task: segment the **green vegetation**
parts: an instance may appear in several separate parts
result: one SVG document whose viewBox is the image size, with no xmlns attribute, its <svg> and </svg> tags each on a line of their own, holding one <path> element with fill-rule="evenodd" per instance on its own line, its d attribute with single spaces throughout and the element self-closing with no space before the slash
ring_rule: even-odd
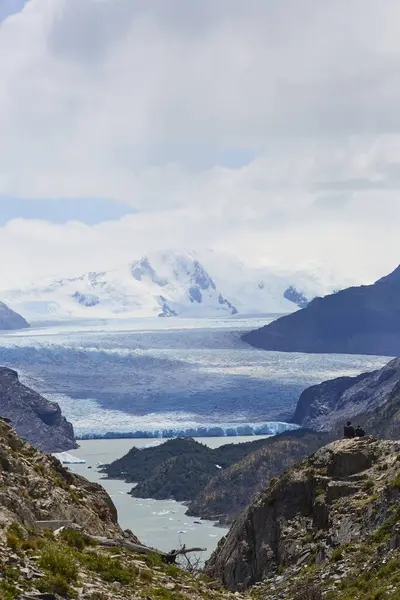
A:
<svg viewBox="0 0 400 600">
<path fill-rule="evenodd" d="M 77 562 L 74 555 L 70 549 L 58 546 L 54 544 L 50 544 L 42 551 L 39 563 L 39 566 L 46 571 L 53 575 L 60 575 L 72 581 L 76 581 L 78 573 L 78 569 Z"/>
<path fill-rule="evenodd" d="M 363 487 L 364 491 L 369 491 L 373 489 L 375 485 L 373 481 L 371 480 L 367 480 L 364 485 Z"/>
<path fill-rule="evenodd" d="M 398 472 L 396 476 L 393 480 L 391 480 L 390 484 L 393 488 L 398 489 L 400 489 L 400 472 Z"/>
<path fill-rule="evenodd" d="M 190 508 L 190 514 L 212 517 L 226 514 L 227 503 L 235 504 L 235 515 L 250 502 L 253 495 L 273 477 L 278 476 L 300 458 L 307 456 L 329 440 L 327 434 L 313 433 L 303 430 L 282 433 L 272 438 L 237 444 L 228 444 L 216 449 L 212 449 L 189 438 L 180 438 L 168 441 L 156 447 L 139 450 L 133 447 L 125 456 L 111 464 L 103 467 L 103 471 L 111 477 L 139 483 L 130 493 L 135 497 L 151 497 L 157 499 L 173 498 L 179 501 L 196 500 Z M 209 496 L 205 489 L 212 479 L 219 481 L 220 475 L 230 468 L 229 481 L 221 480 L 221 489 L 220 502 L 213 502 L 204 515 L 201 507 Z M 237 486 L 240 473 L 251 471 L 248 478 Z M 256 474 L 262 463 L 266 463 L 263 474 L 258 481 Z M 237 489 L 239 496 L 246 495 L 245 499 L 231 493 Z M 249 485 L 255 478 L 255 485 Z M 257 454 L 266 451 L 261 457 Z"/>
<path fill-rule="evenodd" d="M 80 554 L 78 557 L 82 565 L 86 566 L 91 571 L 95 572 L 106 582 L 112 582 L 116 581 L 125 585 L 133 584 L 136 580 L 137 572 L 135 568 L 126 568 L 119 559 L 111 557 L 102 553 L 92 553 Z"/>
<path fill-rule="evenodd" d="M 330 440 L 329 434 L 311 432 L 304 430 L 299 430 L 294 432 L 288 432 L 268 439 L 262 447 L 247 455 L 243 459 L 226 469 L 219 471 L 189 506 L 188 514 L 205 518 L 212 518 L 219 514 L 220 523 L 229 523 L 245 508 L 250 504 L 256 494 L 269 486 L 275 485 L 279 476 L 299 461 L 313 453 L 319 448 Z M 322 495 L 325 489 L 320 487 Z M 309 477 L 313 476 L 312 470 Z"/>
<path fill-rule="evenodd" d="M 69 584 L 67 579 L 62 575 L 58 574 L 52 575 L 53 574 L 48 574 L 38 582 L 37 586 L 40 592 L 53 594 L 57 594 L 63 598 L 73 598 L 77 597 L 77 594 Z"/>
</svg>

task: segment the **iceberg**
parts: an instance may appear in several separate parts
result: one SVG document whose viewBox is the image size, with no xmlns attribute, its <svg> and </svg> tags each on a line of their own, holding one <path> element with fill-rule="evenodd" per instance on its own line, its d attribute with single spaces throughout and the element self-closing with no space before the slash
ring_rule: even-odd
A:
<svg viewBox="0 0 400 600">
<path fill-rule="evenodd" d="M 61 463 L 65 465 L 72 464 L 85 464 L 86 460 L 77 457 L 67 452 L 62 452 L 58 453 L 53 454 Z"/>
</svg>

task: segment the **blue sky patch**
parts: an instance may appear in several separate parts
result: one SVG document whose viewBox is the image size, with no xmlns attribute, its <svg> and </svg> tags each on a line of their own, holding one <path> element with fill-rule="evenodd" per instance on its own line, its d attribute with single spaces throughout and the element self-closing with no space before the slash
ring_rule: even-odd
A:
<svg viewBox="0 0 400 600">
<path fill-rule="evenodd" d="M 4 225 L 11 220 L 16 218 L 39 219 L 56 223 L 65 223 L 72 220 L 79 221 L 91 225 L 97 224 L 109 220 L 117 220 L 128 214 L 132 214 L 136 211 L 126 205 L 103 199 L 64 199 L 38 200 L 0 197 L 0 226 Z"/>
</svg>

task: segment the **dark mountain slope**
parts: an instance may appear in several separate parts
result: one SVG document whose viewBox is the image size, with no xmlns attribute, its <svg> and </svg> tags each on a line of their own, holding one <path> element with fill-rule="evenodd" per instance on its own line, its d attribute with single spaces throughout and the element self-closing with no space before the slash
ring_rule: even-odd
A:
<svg viewBox="0 0 400 600">
<path fill-rule="evenodd" d="M 0 302 L 0 330 L 15 330 L 28 328 L 30 327 L 27 321 L 20 315 L 14 311 L 9 308 L 4 302 Z"/>
<path fill-rule="evenodd" d="M 361 414 L 371 413 L 381 407 L 391 398 L 394 391 L 400 384 L 400 359 L 393 359 L 384 368 L 368 373 L 364 373 L 356 377 L 343 377 L 330 380 L 306 389 L 301 395 L 294 414 L 293 421 L 301 426 L 315 428 L 319 430 L 328 430 L 333 429 L 338 421 L 343 421 Z"/>
<path fill-rule="evenodd" d="M 308 456 L 333 439 L 333 435 L 326 433 L 317 433 L 305 430 L 300 430 L 269 438 L 261 448 L 248 454 L 240 461 L 217 473 L 189 506 L 188 514 L 208 519 L 218 519 L 222 525 L 229 523 L 241 513 L 251 502 L 255 494 L 264 489 L 273 478 L 279 476 L 300 460 Z"/>
<path fill-rule="evenodd" d="M 304 309 L 279 319 L 262 328 L 245 334 L 243 340 L 256 347 L 272 351 L 325 353 L 369 354 L 373 355 L 396 356 L 400 355 L 400 267 L 391 274 L 372 285 L 349 288 L 323 298 L 316 298 Z"/>
<path fill-rule="evenodd" d="M 71 449 L 77 447 L 74 437 L 73 427 L 62 415 L 60 407 L 55 403 L 49 401 L 36 392 L 20 383 L 17 372 L 3 366 L 0 370 L 0 417 L 9 419 L 19 435 L 41 450 L 48 452 L 57 452 Z"/>
</svg>

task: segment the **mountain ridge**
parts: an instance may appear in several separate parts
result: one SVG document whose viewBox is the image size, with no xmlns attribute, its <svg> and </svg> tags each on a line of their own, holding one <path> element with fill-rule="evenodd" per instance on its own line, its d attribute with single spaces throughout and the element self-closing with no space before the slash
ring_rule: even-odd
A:
<svg viewBox="0 0 400 600">
<path fill-rule="evenodd" d="M 243 340 L 251 345 L 265 350 L 290 352 L 364 354 L 389 356 L 400 356 L 400 266 L 392 273 L 371 285 L 347 288 L 322 298 L 315 298 L 305 308 L 277 320 L 261 328 L 243 335 Z"/>
<path fill-rule="evenodd" d="M 8 305 L 1 301 L 0 302 L 0 331 L 7 330 L 17 330 L 26 329 L 30 327 L 29 323 L 25 319 L 25 318 L 18 313 L 11 309 Z"/>
<path fill-rule="evenodd" d="M 273 269 L 247 268 L 238 260 L 222 258 L 217 253 L 205 254 L 206 263 L 197 254 L 184 251 L 152 252 L 133 262 L 108 271 L 92 271 L 76 277 L 54 280 L 42 285 L 36 285 L 20 290 L 5 290 L 4 295 L 5 299 L 33 321 L 79 318 L 95 318 L 173 316 L 211 317 L 220 315 L 278 313 L 289 313 L 305 305 L 316 295 L 332 291 L 332 286 L 324 283 L 321 277 L 310 272 L 282 273 Z"/>
</svg>

